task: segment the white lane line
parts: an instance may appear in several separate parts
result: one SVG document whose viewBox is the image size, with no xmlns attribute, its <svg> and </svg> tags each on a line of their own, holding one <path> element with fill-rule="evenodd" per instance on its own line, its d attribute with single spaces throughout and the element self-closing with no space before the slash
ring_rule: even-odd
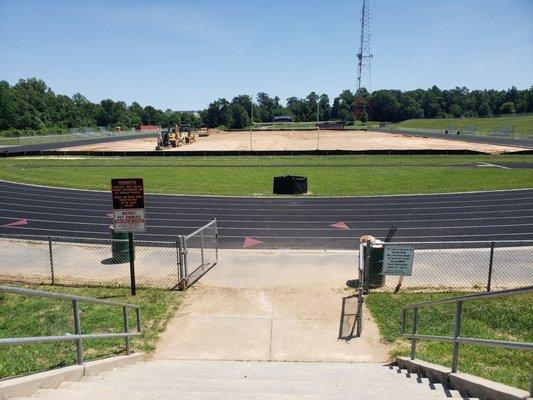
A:
<svg viewBox="0 0 533 400">
<path fill-rule="evenodd" d="M 419 213 L 388 213 L 380 212 L 375 214 L 371 214 L 365 210 L 351 209 L 347 211 L 347 214 L 330 214 L 335 218 L 341 218 L 345 215 L 349 218 L 353 217 L 354 212 L 364 211 L 364 217 L 372 217 L 374 216 L 381 217 L 389 215 L 394 216 L 433 215 L 439 216 L 448 214 L 455 215 L 465 214 L 466 215 L 477 214 L 506 213 L 512 213 L 524 211 L 530 212 L 532 207 L 524 208 L 523 209 L 517 208 L 509 210 L 492 210 L 470 211 L 437 212 L 429 215 L 427 212 Z M 22 205 L 19 203 L 9 203 L 3 202 L 2 205 L 12 205 L 18 207 L 29 207 L 33 209 L 38 208 L 47 209 L 73 210 L 77 211 L 98 212 L 104 214 L 110 212 L 110 208 L 95 209 L 91 209 L 76 207 L 69 207 L 61 206 L 55 207 L 54 205 L 48 206 L 34 205 L 28 206 Z M 202 213 L 180 212 L 175 210 L 175 208 L 170 207 L 173 210 L 172 215 L 199 216 L 210 219 L 215 213 L 210 212 Z M 158 212 L 153 210 L 153 207 L 148 207 L 148 211 L 149 215 L 168 215 L 168 212 Z M 242 213 L 224 213 L 225 216 L 242 216 Z M 447 210 L 447 208 L 439 208 L 436 210 Z M 322 209 L 321 215 L 325 215 L 325 213 Z M 260 215 L 257 216 L 269 216 L 268 214 Z M 18 210 L 13 210 L 11 211 L 15 212 Z M 168 207 L 161 207 L 164 208 L 170 208 Z M 247 214 L 249 217 L 250 213 Z"/>
<path fill-rule="evenodd" d="M 293 228 L 295 227 L 285 228 L 257 227 L 219 227 L 220 231 L 234 230 L 243 231 L 317 231 L 340 232 L 345 232 L 365 230 L 380 231 L 389 231 L 388 227 L 383 228 L 361 227 L 356 227 L 349 230 L 333 230 L 329 227 L 323 228 Z M 476 229 L 481 228 L 523 227 L 521 226 L 533 226 L 533 223 L 523 223 L 519 224 L 508 224 L 486 225 L 452 226 L 411 227 L 401 227 L 401 231 L 410 230 L 418 230 L 420 231 L 437 229 L 442 230 Z M 53 224 L 81 225 L 92 226 L 109 226 L 111 223 L 102 223 L 71 221 L 62 221 L 38 219 L 28 219 L 29 222 L 41 222 Z M 197 227 L 169 225 L 153 225 L 149 227 L 155 230 L 156 229 L 190 229 L 194 230 Z M 5 219 L 12 220 L 13 218 L 0 217 L 0 219 Z"/>
<path fill-rule="evenodd" d="M 502 220 L 533 218 L 533 215 L 506 216 L 498 217 L 462 218 L 446 218 L 420 219 L 411 219 L 399 220 L 394 218 L 385 220 L 369 219 L 367 220 L 359 218 L 352 220 L 348 219 L 344 222 L 348 222 L 355 224 L 363 222 L 370 223 L 404 223 L 425 222 L 446 221 L 453 222 L 462 221 L 495 220 L 504 219 Z M 332 221 L 331 219 L 321 220 L 308 220 L 304 221 L 298 220 L 249 220 L 216 218 L 219 223 L 241 223 L 264 224 L 317 224 L 321 223 L 328 224 Z M 83 218 L 105 219 L 111 221 L 110 217 L 103 215 L 89 215 L 77 214 L 55 213 L 48 212 L 5 209 L 0 209 L 0 212 L 6 212 L 24 215 L 28 214 L 32 214 L 68 217 Z M 157 213 L 149 212 L 148 217 L 149 221 L 184 222 L 198 222 L 203 223 L 211 221 L 208 217 L 196 219 L 178 218 L 156 218 L 151 215 L 156 214 L 161 214 L 165 215 L 165 213 Z M 8 217 L 0 216 L 0 218 L 16 218 L 14 217 Z M 531 211 L 531 209 L 525 209 L 522 211 Z M 424 216 L 429 214 L 420 214 Z M 78 211 L 81 209 L 75 209 Z"/>
<path fill-rule="evenodd" d="M 211 207 L 207 208 L 203 207 L 184 207 L 179 205 L 173 206 L 164 206 L 150 205 L 148 209 L 166 209 L 175 210 L 179 207 L 180 210 L 224 211 L 231 210 L 242 212 L 246 212 L 253 211 L 257 213 L 259 211 L 266 213 L 273 211 L 278 212 L 286 207 L 280 206 L 274 208 L 270 207 L 239 208 L 225 207 Z M 373 206 L 371 210 L 423 210 L 421 209 L 435 210 L 465 208 L 501 207 L 504 206 L 515 206 L 516 204 L 499 202 L 499 204 L 491 205 L 482 205 L 478 204 L 474 205 L 448 206 L 438 207 L 401 207 L 398 205 L 395 207 L 387 207 Z M 73 201 L 46 200 L 41 199 L 37 200 L 42 203 L 65 204 L 72 205 Z M 314 208 L 305 208 L 305 210 L 299 210 L 301 215 L 305 212 L 310 212 L 315 213 L 324 211 L 324 207 L 318 207 Z M 335 208 L 335 212 L 340 211 L 352 211 L 360 210 L 361 205 L 355 205 L 349 208 Z M 24 201 L 18 197 L 8 196 L 0 193 L 0 198 L 5 198 L 13 200 Z M 91 203 L 83 202 L 80 201 L 75 204 L 86 205 L 91 205 Z M 522 202 L 518 205 L 533 204 L 533 201 L 528 202 Z M 531 198 L 527 200 L 533 200 L 533 198 Z"/>
<path fill-rule="evenodd" d="M 299 239 L 306 240 L 310 239 L 323 240 L 352 240 L 356 244 L 358 238 L 354 236 L 340 236 L 336 237 L 328 236 L 265 236 L 261 235 L 256 237 L 263 239 Z M 475 234 L 477 235 L 467 234 L 462 235 L 455 234 L 451 235 L 399 236 L 398 239 L 406 239 L 433 238 L 439 239 L 446 238 L 458 238 L 463 237 L 467 238 L 482 237 L 488 237 L 493 238 L 496 234 Z M 15 229 L 19 230 L 64 232 L 70 234 L 75 233 L 97 235 L 106 235 L 106 238 L 109 238 L 109 233 L 104 232 L 82 231 L 66 230 L 42 228 L 29 228 L 21 226 Z M 170 237 L 175 239 L 178 235 L 176 234 L 165 234 L 143 233 L 138 236 L 163 237 Z M 502 234 L 499 236 L 516 236 L 533 235 L 533 231 L 529 232 L 517 233 L 508 233 Z M 242 239 L 247 235 L 219 235 L 220 238 L 235 238 Z M 521 242 L 533 242 L 533 240 L 529 239 L 519 240 L 521 239 L 514 239 L 514 241 Z M 0 239 L 7 234 L 4 233 L 0 233 Z M 95 239 L 90 237 L 80 238 L 83 239 Z M 77 239 L 69 235 L 68 239 Z M 29 235 L 20 235 L 24 237 Z M 15 235 L 7 235 L 10 237 Z M 476 240 L 469 240 L 474 242 Z"/>
<path fill-rule="evenodd" d="M 532 196 L 514 197 L 491 199 L 480 199 L 460 200 L 452 199 L 445 201 L 432 201 L 432 200 L 417 202 L 416 201 L 400 204 L 433 204 L 464 203 L 482 203 L 508 201 L 517 201 L 530 200 Z M 89 204 L 89 202 L 99 203 L 104 202 L 109 202 L 111 198 L 109 192 L 105 193 L 109 195 L 109 199 L 91 199 L 84 196 L 78 197 L 73 197 L 53 194 L 40 192 L 40 193 L 19 193 L 24 190 L 14 189 L 9 189 L 8 194 L 20 194 L 26 196 L 31 196 L 38 197 L 40 200 L 44 198 L 51 198 L 68 199 L 74 202 L 78 202 L 80 198 L 87 203 L 84 204 Z M 297 201 L 301 200 L 299 204 L 290 204 L 282 203 L 275 206 L 281 208 L 300 208 L 332 206 L 338 205 L 343 206 L 349 206 L 346 201 L 336 202 L 323 202 L 311 204 L 306 204 L 309 197 L 300 197 L 292 199 Z M 184 198 L 177 197 L 173 201 L 178 201 L 179 206 L 190 205 L 206 205 L 208 209 L 213 203 L 209 201 L 203 202 L 199 200 L 187 202 Z M 237 208 L 243 205 L 256 206 L 264 207 L 261 198 L 257 198 L 255 202 L 249 202 L 243 203 L 232 202 L 227 205 L 227 209 Z M 367 203 L 353 203 L 354 206 L 364 206 L 368 205 L 375 206 L 373 202 Z M 398 203 L 390 202 L 392 203 L 383 203 L 380 205 L 398 205 Z M 157 202 L 165 204 L 172 204 L 169 202 L 157 200 Z M 344 198 L 351 199 L 357 200 L 357 198 Z M 4 193 L 2 196 L 6 196 Z"/>
<path fill-rule="evenodd" d="M 509 170 L 513 169 L 511 168 L 495 164 L 484 162 L 481 163 L 485 165 L 483 166 L 491 167 L 493 167 Z"/>
<path fill-rule="evenodd" d="M 350 196 L 309 196 L 305 198 L 314 199 L 343 199 L 350 198 L 354 199 L 367 198 L 371 199 L 376 198 L 383 198 L 429 196 L 433 196 L 437 197 L 442 196 L 453 195 L 493 193 L 496 194 L 508 192 L 528 191 L 533 190 L 533 186 L 528 188 L 510 189 L 503 189 L 456 192 L 449 192 L 402 194 L 380 195 Z M 258 197 L 250 196 L 213 195 L 202 195 L 157 193 L 147 193 L 146 194 L 153 196 L 176 197 L 217 198 L 223 199 L 227 198 L 232 199 L 294 199 L 290 196 L 268 195 Z M 105 193 L 109 194 L 109 190 L 85 189 L 81 189 L 34 184 L 17 182 L 0 179 L 0 183 L 5 183 L 18 186 L 28 186 L 32 187 L 65 190 L 76 192 L 82 192 Z"/>
</svg>

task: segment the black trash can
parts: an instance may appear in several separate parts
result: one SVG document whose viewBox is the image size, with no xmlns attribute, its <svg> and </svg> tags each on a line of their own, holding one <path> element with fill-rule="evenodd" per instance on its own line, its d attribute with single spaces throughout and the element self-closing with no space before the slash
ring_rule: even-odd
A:
<svg viewBox="0 0 533 400">
<path fill-rule="evenodd" d="M 383 287 L 385 284 L 385 275 L 382 275 L 383 265 L 383 257 L 384 249 L 383 245 L 379 245 L 374 244 L 371 248 L 370 258 L 369 275 L 369 285 L 372 289 Z M 366 257 L 368 250 L 368 244 L 364 246 L 364 256 Z"/>
<path fill-rule="evenodd" d="M 274 177 L 273 190 L 273 194 L 303 194 L 307 193 L 307 177 L 297 176 L 292 176 L 288 175 L 284 176 Z"/>
</svg>

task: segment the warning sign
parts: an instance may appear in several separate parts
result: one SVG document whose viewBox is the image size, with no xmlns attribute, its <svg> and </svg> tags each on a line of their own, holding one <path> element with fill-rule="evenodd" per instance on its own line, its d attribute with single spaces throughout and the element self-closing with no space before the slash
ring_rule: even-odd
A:
<svg viewBox="0 0 533 400">
<path fill-rule="evenodd" d="M 115 232 L 145 232 L 146 226 L 144 203 L 144 195 L 143 180 L 139 178 L 133 179 L 112 179 L 113 215 L 113 223 Z"/>
<path fill-rule="evenodd" d="M 113 218 L 114 228 L 115 232 L 146 232 L 145 217 L 145 209 L 132 209 L 130 210 L 113 210 Z"/>
<path fill-rule="evenodd" d="M 401 245 L 385 245 L 383 256 L 383 264 L 382 275 L 395 275 L 412 276 L 412 271 L 414 252 L 414 247 Z"/>
</svg>

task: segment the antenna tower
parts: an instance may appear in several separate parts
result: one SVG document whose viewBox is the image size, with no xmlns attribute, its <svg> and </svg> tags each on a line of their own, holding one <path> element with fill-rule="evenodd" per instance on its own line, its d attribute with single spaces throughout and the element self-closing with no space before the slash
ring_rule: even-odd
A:
<svg viewBox="0 0 533 400">
<path fill-rule="evenodd" d="M 355 111 L 356 119 L 360 119 L 362 112 L 367 108 L 366 99 L 362 96 L 361 89 L 365 87 L 369 93 L 371 90 L 371 60 L 373 56 L 371 53 L 370 17 L 370 9 L 369 0 L 363 0 L 360 23 L 361 21 L 361 26 L 359 52 L 357 54 L 357 85 Z"/>
</svg>

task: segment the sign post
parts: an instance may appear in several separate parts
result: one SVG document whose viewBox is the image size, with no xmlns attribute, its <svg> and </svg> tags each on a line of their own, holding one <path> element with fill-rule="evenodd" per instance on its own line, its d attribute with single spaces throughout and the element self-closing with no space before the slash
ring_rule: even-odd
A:
<svg viewBox="0 0 533 400">
<path fill-rule="evenodd" d="M 145 232 L 146 227 L 143 180 L 139 178 L 131 179 L 112 179 L 111 183 L 112 187 L 113 209 L 113 224 L 115 232 L 128 232 L 130 271 L 131 291 L 132 295 L 136 295 L 135 270 L 135 260 L 133 234 L 135 232 Z"/>
</svg>

